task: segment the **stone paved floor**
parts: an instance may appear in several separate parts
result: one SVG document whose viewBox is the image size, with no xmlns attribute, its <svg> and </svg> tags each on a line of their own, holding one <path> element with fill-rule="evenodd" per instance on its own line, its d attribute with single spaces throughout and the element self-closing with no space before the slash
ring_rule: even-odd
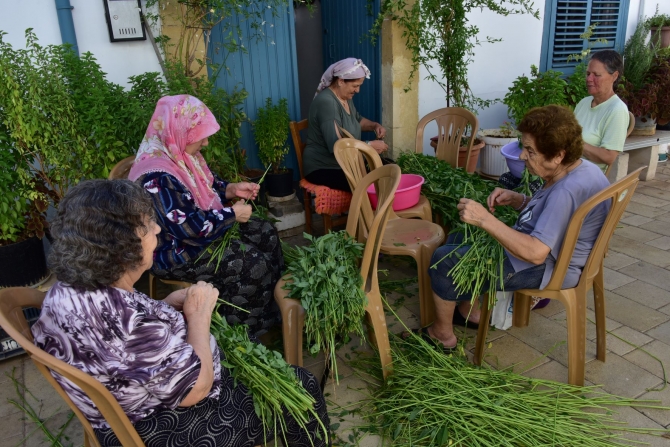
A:
<svg viewBox="0 0 670 447">
<path fill-rule="evenodd" d="M 622 341 L 618 337 L 640 346 L 661 360 L 670 370 L 670 165 L 659 165 L 655 181 L 641 182 L 613 238 L 605 265 L 605 282 L 607 305 L 607 329 L 613 333 L 607 337 L 607 362 L 595 361 L 595 327 L 588 322 L 586 379 L 588 383 L 601 385 L 605 391 L 622 396 L 660 400 L 664 406 L 670 406 L 670 386 L 660 393 L 645 391 L 661 384 L 663 375 L 661 365 L 650 356 Z M 501 368 L 513 366 L 515 370 L 529 376 L 565 382 L 567 378 L 565 313 L 560 303 L 553 301 L 545 309 L 533 311 L 529 327 L 490 332 L 491 343 L 486 359 L 490 365 Z M 0 363 L 0 446 L 16 446 L 35 429 L 35 424 L 26 420 L 21 411 L 6 401 L 16 398 L 12 383 L 4 374 L 14 369 L 15 375 L 40 401 L 30 400 L 42 418 L 49 418 L 45 424 L 53 429 L 62 425 L 70 412 L 28 359 L 21 356 Z M 326 390 L 332 409 L 360 400 L 363 395 L 364 383 L 347 364 L 346 353 L 351 349 L 351 345 L 340 350 L 338 356 L 341 380 L 337 387 L 330 381 Z M 670 411 L 626 409 L 620 412 L 618 417 L 634 426 L 670 429 Z M 379 267 L 388 269 L 392 278 L 415 277 L 409 263 L 384 256 Z M 406 300 L 397 313 L 409 327 L 418 327 L 419 301 L 414 297 Z M 75 418 L 66 432 L 74 446 L 82 446 L 82 430 Z M 318 375 L 322 369 L 322 357 L 305 357 L 305 365 Z M 654 437 L 632 436 L 637 439 L 658 447 L 670 445 L 670 440 Z M 30 446 L 50 445 L 40 433 L 34 433 L 24 444 Z M 346 440 L 355 421 L 343 420 L 337 433 Z M 378 439 L 371 437 L 358 440 L 361 447 L 378 445 Z M 389 329 L 395 333 L 402 328 L 389 317 Z M 588 315 L 593 320 L 593 303 L 590 299 Z M 474 331 L 468 331 L 467 336 L 474 337 Z M 300 244 L 300 237 L 291 240 Z M 472 350 L 473 344 L 471 340 L 467 346 Z M 391 300 L 399 298 L 392 293 Z M 341 422 L 337 417 L 331 422 Z"/>
</svg>

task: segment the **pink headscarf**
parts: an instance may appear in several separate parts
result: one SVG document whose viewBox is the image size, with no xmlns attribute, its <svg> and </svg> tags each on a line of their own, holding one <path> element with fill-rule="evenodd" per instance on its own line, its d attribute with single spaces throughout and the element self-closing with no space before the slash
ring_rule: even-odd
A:
<svg viewBox="0 0 670 447">
<path fill-rule="evenodd" d="M 189 95 L 164 96 L 159 100 L 129 175 L 129 179 L 134 181 L 148 172 L 164 172 L 173 176 L 190 191 L 197 206 L 204 210 L 219 209 L 223 207 L 218 194 L 212 187 L 214 178 L 203 157 L 199 152 L 192 156 L 185 152 L 186 146 L 210 136 L 217 132 L 220 128 L 214 116 L 204 103 L 198 99 Z"/>
<path fill-rule="evenodd" d="M 339 61 L 331 65 L 323 74 L 315 95 L 315 96 L 330 85 L 335 77 L 342 79 L 359 79 L 365 77 L 366 79 L 370 79 L 370 70 L 364 65 L 360 59 L 352 58 L 348 58 Z"/>
</svg>

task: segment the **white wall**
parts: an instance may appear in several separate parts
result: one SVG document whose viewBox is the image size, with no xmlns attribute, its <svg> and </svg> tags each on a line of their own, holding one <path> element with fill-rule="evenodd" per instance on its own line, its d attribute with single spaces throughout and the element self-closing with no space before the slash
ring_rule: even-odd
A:
<svg viewBox="0 0 670 447">
<path fill-rule="evenodd" d="M 150 71 L 160 72 L 160 66 L 150 41 L 110 42 L 104 8 L 102 0 L 70 0 L 76 35 L 80 54 L 91 52 L 96 58 L 110 81 L 124 86 L 128 86 L 128 77 Z M 16 48 L 25 48 L 25 29 L 32 27 L 42 45 L 62 43 L 55 4 L 55 0 L 0 0 L 0 29 L 8 33 L 3 39 Z"/>
<path fill-rule="evenodd" d="M 540 10 L 540 21 L 529 15 L 520 15 L 504 17 L 488 11 L 473 11 L 468 17 L 471 22 L 480 28 L 480 36 L 503 39 L 504 41 L 490 44 L 486 43 L 474 48 L 475 56 L 469 68 L 469 80 L 472 91 L 477 96 L 484 99 L 503 98 L 513 80 L 522 74 L 529 74 L 531 64 L 539 65 L 543 26 L 544 2 L 540 1 L 535 4 Z M 419 83 L 419 118 L 438 108 L 446 107 L 445 93 L 436 83 L 425 80 L 427 73 L 423 67 L 420 72 L 421 79 Z M 497 128 L 508 119 L 506 106 L 497 104 L 486 110 L 479 111 L 480 128 Z M 436 126 L 431 129 L 429 124 L 425 134 L 424 147 L 428 147 L 428 139 L 436 134 Z"/>
<path fill-rule="evenodd" d="M 670 14 L 670 0 L 630 0 L 629 9 L 629 13 L 626 34 L 627 38 L 633 33 L 640 18 L 648 18 L 654 15 L 657 5 L 660 14 Z"/>
</svg>

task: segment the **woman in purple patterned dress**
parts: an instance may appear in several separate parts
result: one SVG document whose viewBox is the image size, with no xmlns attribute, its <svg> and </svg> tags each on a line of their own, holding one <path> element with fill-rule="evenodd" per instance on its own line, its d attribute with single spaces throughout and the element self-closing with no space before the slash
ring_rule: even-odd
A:
<svg viewBox="0 0 670 447">
<path fill-rule="evenodd" d="M 151 267 L 160 227 L 156 224 L 151 198 L 142 187 L 128 180 L 89 180 L 68 191 L 50 228 L 54 239 L 49 257 L 50 267 L 60 280 L 49 290 L 44 301 L 41 316 L 32 329 L 36 345 L 50 354 L 87 373 L 102 383 L 117 400 L 148 447 L 193 446 L 255 446 L 263 442 L 263 426 L 255 412 L 252 398 L 245 386 L 235 383 L 228 370 L 221 366 L 221 353 L 209 331 L 211 315 L 220 292 L 209 283 L 199 282 L 187 289 L 172 293 L 162 301 L 153 300 L 132 287 L 143 273 Z M 102 446 L 119 446 L 120 442 L 91 400 L 79 388 L 53 371 L 56 380 L 91 423 Z M 315 418 L 307 424 L 307 432 L 301 429 L 289 414 L 285 414 L 288 428 L 285 434 L 290 446 L 326 446 L 328 441 L 319 438 L 319 424 Z M 306 370 L 296 367 L 296 373 L 306 390 L 315 397 L 318 417 L 328 426 L 326 405 L 317 380 Z"/>
</svg>

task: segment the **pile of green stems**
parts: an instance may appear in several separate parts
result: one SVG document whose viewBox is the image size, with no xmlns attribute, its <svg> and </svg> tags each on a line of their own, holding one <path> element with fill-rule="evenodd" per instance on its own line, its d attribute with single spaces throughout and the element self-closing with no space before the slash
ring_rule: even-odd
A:
<svg viewBox="0 0 670 447">
<path fill-rule="evenodd" d="M 305 310 L 305 334 L 310 353 L 315 355 L 323 349 L 326 353 L 326 359 L 337 383 L 339 383 L 336 356 L 336 349 L 342 344 L 348 342 L 352 333 L 364 340 L 363 321 L 367 299 L 362 287 L 363 282 L 360 274 L 359 265 L 364 245 L 351 238 L 346 231 L 330 232 L 318 238 L 303 234 L 312 244 L 303 246 L 288 251 L 287 266 L 287 273 L 291 275 L 291 281 L 287 282 L 285 287 L 289 292 L 287 298 L 298 299 Z"/>
<path fill-rule="evenodd" d="M 366 424 L 357 428 L 365 432 L 382 436 L 393 446 L 440 446 L 495 447 L 499 446 L 520 447 L 544 446 L 605 447 L 633 444 L 623 438 L 624 432 L 641 433 L 661 436 L 670 432 L 662 429 L 633 428 L 613 418 L 616 407 L 656 408 L 666 409 L 654 401 L 643 401 L 608 395 L 596 387 L 580 387 L 544 380 L 528 378 L 509 371 L 476 367 L 460 356 L 446 355 L 415 334 L 404 341 L 399 337 L 392 337 L 393 373 L 384 383 L 378 359 L 370 357 L 352 365 L 362 374 L 372 374 L 370 397 L 360 402 L 355 411 L 363 417 Z"/>
<path fill-rule="evenodd" d="M 290 414 L 304 430 L 311 417 L 320 422 L 323 439 L 327 439 L 327 429 L 315 411 L 315 400 L 303 387 L 294 370 L 278 352 L 269 350 L 263 345 L 250 341 L 245 325 L 230 326 L 216 310 L 212 316 L 211 331 L 223 355 L 221 361 L 222 367 L 227 368 L 235 381 L 235 387 L 238 382 L 244 384 L 253 397 L 254 410 L 263 423 L 265 440 L 267 444 L 268 434 L 286 433 L 287 424 L 284 418 L 284 410 Z"/>
<path fill-rule="evenodd" d="M 443 223 L 451 229 L 451 233 L 459 233 L 463 235 L 460 246 L 470 246 L 468 252 L 460 257 L 459 261 L 449 272 L 459 294 L 471 294 L 474 300 L 483 293 L 488 293 L 490 305 L 494 303 L 497 290 L 503 290 L 503 264 L 505 253 L 499 242 L 483 229 L 464 223 L 460 219 L 457 207 L 460 199 L 465 197 L 477 201 L 488 209 L 486 200 L 497 184 L 483 179 L 476 175 L 468 173 L 462 169 L 453 168 L 447 163 L 434 157 L 405 152 L 398 159 L 398 163 L 404 172 L 422 175 L 425 181 L 422 187 L 422 194 L 430 201 L 433 212 L 442 217 Z M 508 226 L 512 226 L 519 214 L 510 207 L 496 207 L 495 216 Z"/>
</svg>

